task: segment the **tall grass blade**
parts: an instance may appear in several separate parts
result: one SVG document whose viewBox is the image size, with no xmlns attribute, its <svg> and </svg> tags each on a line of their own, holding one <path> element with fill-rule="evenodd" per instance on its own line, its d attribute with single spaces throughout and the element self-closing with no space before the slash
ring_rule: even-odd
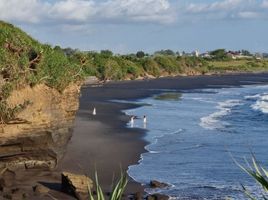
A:
<svg viewBox="0 0 268 200">
<path fill-rule="evenodd" d="M 109 200 L 121 200 L 126 187 L 128 182 L 127 175 L 124 173 L 123 175 L 122 172 L 119 180 L 112 190 L 112 192 L 110 196 Z M 105 199 L 101 186 L 99 184 L 98 175 L 96 171 L 95 174 L 95 183 L 96 187 L 97 199 L 96 200 L 105 200 Z M 91 200 L 95 200 L 93 195 L 92 194 L 89 186 L 88 184 L 89 199 Z"/>
<path fill-rule="evenodd" d="M 250 167 L 246 168 L 240 164 L 232 157 L 236 165 L 240 167 L 240 168 L 252 177 L 253 177 L 256 182 L 261 185 L 265 192 L 267 193 L 268 191 L 268 172 L 264 168 L 259 165 L 254 155 L 252 155 L 252 166 L 248 164 L 247 159 L 246 162 L 249 166 Z M 248 198 L 255 200 L 255 199 L 246 188 L 242 185 L 243 190 Z M 263 193 L 263 199 L 267 199 Z"/>
</svg>

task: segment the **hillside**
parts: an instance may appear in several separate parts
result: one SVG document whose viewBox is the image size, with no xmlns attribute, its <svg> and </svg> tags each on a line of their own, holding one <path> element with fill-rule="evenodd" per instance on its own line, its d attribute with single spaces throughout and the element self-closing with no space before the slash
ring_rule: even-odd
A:
<svg viewBox="0 0 268 200">
<path fill-rule="evenodd" d="M 174 54 L 163 54 L 164 51 L 151 55 L 140 52 L 136 54 L 122 55 L 114 55 L 110 50 L 104 50 L 99 53 L 94 51 L 84 52 L 68 48 L 63 50 L 60 46 L 53 47 L 46 44 L 42 44 L 37 41 L 18 28 L 10 24 L 0 21 L 0 90 L 1 88 L 0 100 L 1 122 L 5 123 L 16 117 L 16 113 L 25 108 L 30 102 L 26 101 L 21 104 L 14 107 L 8 106 L 6 101 L 12 91 L 29 86 L 33 87 L 39 84 L 44 84 L 49 87 L 61 92 L 72 83 L 80 80 L 87 76 L 96 76 L 101 80 L 127 80 L 141 78 L 182 75 L 193 75 L 237 72 L 259 72 L 268 70 L 268 61 L 265 59 L 260 60 L 254 59 L 240 59 L 234 60 L 227 57 L 221 58 L 217 56 L 211 59 L 191 56 L 181 56 Z"/>
<path fill-rule="evenodd" d="M 100 52 L 82 52 L 67 48 L 69 49 L 62 49 L 68 56 L 70 61 L 82 66 L 85 75 L 93 75 L 103 80 L 120 80 L 153 77 L 184 75 L 191 75 L 212 74 L 219 73 L 242 72 L 260 72 L 268 70 L 268 59 L 263 59 L 259 60 L 253 57 L 249 58 L 233 59 L 225 55 L 222 57 L 216 57 L 207 58 L 191 56 L 180 56 L 174 53 L 172 54 L 165 54 L 166 50 L 159 53 L 155 53 L 151 55 L 147 54 L 139 55 L 139 51 L 137 54 L 121 55 L 114 55 L 110 50 L 104 50 Z"/>
<path fill-rule="evenodd" d="M 80 73 L 80 67 L 74 63 L 71 63 L 61 50 L 54 49 L 48 45 L 44 45 L 33 39 L 28 35 L 26 33 L 10 24 L 0 21 L 0 87 L 1 91 L 0 100 L 1 122 L 6 122 L 12 119 L 17 111 L 26 106 L 27 102 L 12 108 L 8 107 L 6 100 L 10 95 L 12 91 L 23 88 L 30 85 L 32 87 L 40 83 L 43 83 L 52 88 L 54 88 L 59 91 L 63 91 L 69 84 L 78 80 L 81 78 Z"/>
<path fill-rule="evenodd" d="M 0 169 L 35 168 L 41 167 L 48 168 L 54 168 L 64 152 L 67 143 L 71 136 L 71 130 L 76 113 L 79 106 L 80 82 L 82 78 L 82 71 L 80 66 L 71 62 L 61 49 L 55 49 L 48 45 L 41 44 L 37 41 L 33 39 L 24 32 L 10 24 L 4 22 L 0 22 L 0 121 Z"/>
</svg>

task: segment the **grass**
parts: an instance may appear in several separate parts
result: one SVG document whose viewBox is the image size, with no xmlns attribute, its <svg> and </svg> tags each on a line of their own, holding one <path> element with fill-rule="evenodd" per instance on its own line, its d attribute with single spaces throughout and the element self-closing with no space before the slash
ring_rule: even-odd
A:
<svg viewBox="0 0 268 200">
<path fill-rule="evenodd" d="M 13 90 L 19 89 L 29 85 L 33 86 L 40 83 L 43 83 L 52 88 L 54 88 L 61 92 L 70 84 L 81 80 L 85 74 L 81 71 L 82 66 L 75 63 L 70 60 L 61 49 L 54 48 L 49 45 L 40 43 L 18 28 L 10 24 L 0 21 L 0 118 L 2 124 L 16 119 L 17 113 L 26 108 L 26 103 L 22 105 L 18 105 L 13 108 L 8 106 L 8 98 Z"/>
<path fill-rule="evenodd" d="M 180 99 L 182 95 L 179 93 L 163 93 L 165 94 L 161 94 L 154 97 L 154 99 L 159 100 L 163 100 L 176 101 L 180 100 Z"/>
<path fill-rule="evenodd" d="M 117 183 L 113 188 L 110 197 L 109 195 L 109 200 L 121 200 L 126 187 L 128 182 L 127 176 L 125 173 L 121 173 L 121 175 Z M 102 189 L 100 185 L 99 186 L 98 175 L 96 171 L 95 173 L 95 177 L 96 195 L 96 199 L 93 195 L 91 191 L 90 186 L 88 186 L 89 196 L 89 200 L 105 200 L 105 196 Z"/>
<path fill-rule="evenodd" d="M 0 117 L 4 122 L 16 118 L 12 108 L 8 107 L 6 102 L 12 91 L 27 86 L 34 86 L 41 83 L 62 92 L 68 85 L 79 82 L 88 76 L 96 76 L 102 80 L 116 80 L 135 79 L 139 77 L 153 76 L 155 77 L 171 75 L 190 74 L 222 73 L 231 71 L 237 72 L 244 71 L 242 72 L 268 71 L 268 60 L 261 60 L 249 59 L 221 61 L 214 59 L 197 58 L 197 57 L 160 54 L 149 55 L 142 57 L 138 57 L 134 54 L 124 55 L 113 55 L 111 51 L 91 52 L 83 52 L 69 48 L 63 49 L 58 46 L 54 47 L 50 45 L 40 43 L 18 28 L 10 24 L 0 21 L 0 108 L 3 112 L 0 113 Z"/>
<path fill-rule="evenodd" d="M 254 155 L 252 157 L 251 165 L 246 159 L 245 162 L 247 163 L 247 167 L 244 166 L 240 164 L 235 160 L 234 160 L 237 165 L 245 172 L 253 178 L 260 186 L 263 190 L 264 191 L 262 194 L 262 199 L 267 200 L 268 190 L 268 171 L 259 164 L 256 159 Z M 259 198 L 254 197 L 250 191 L 243 185 L 242 184 L 242 188 L 245 194 L 249 199 L 253 200 L 257 200 Z"/>
</svg>

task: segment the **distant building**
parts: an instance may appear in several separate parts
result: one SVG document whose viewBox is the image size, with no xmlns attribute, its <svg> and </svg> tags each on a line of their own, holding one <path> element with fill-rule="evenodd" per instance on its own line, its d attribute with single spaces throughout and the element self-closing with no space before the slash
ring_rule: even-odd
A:
<svg viewBox="0 0 268 200">
<path fill-rule="evenodd" d="M 212 56 L 208 53 L 210 52 L 207 52 L 200 54 L 200 57 L 205 58 L 211 58 Z"/>
<path fill-rule="evenodd" d="M 228 51 L 227 54 L 227 56 L 231 57 L 233 59 L 238 59 L 249 58 L 247 59 L 252 58 L 254 58 L 252 56 L 248 55 L 242 55 L 244 54 L 240 51 Z"/>
<path fill-rule="evenodd" d="M 192 56 L 199 57 L 200 54 L 198 50 L 196 50 L 192 52 Z"/>
<path fill-rule="evenodd" d="M 259 53 L 256 53 L 255 55 L 255 59 L 260 60 L 264 59 L 263 58 L 263 54 Z"/>
</svg>

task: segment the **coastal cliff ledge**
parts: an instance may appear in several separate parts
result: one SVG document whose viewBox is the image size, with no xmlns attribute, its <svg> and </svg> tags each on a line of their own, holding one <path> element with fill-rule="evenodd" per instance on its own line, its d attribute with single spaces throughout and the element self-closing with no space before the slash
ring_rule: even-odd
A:
<svg viewBox="0 0 268 200">
<path fill-rule="evenodd" d="M 22 89 L 14 90 L 8 98 L 7 102 L 10 107 L 28 102 L 27 108 L 18 113 L 16 119 L 7 123 L 1 125 L 0 130 L 0 169 L 20 169 L 43 168 L 54 169 L 58 162 L 63 156 L 68 142 L 72 134 L 72 128 L 76 112 L 79 106 L 80 84 L 71 84 L 61 92 L 49 87 L 44 84 L 40 84 L 33 87 L 28 86 Z"/>
</svg>

